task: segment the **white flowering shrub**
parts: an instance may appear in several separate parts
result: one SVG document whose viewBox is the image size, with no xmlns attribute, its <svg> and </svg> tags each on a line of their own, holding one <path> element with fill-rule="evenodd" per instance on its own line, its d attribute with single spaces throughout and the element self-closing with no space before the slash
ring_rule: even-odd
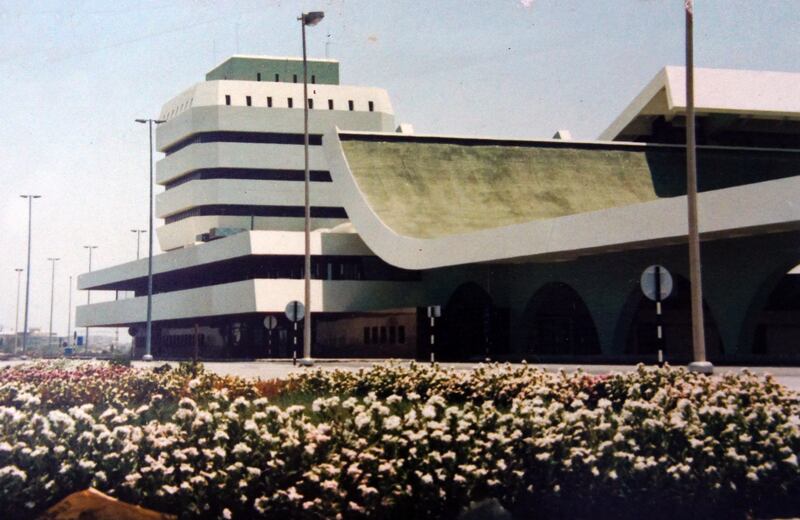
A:
<svg viewBox="0 0 800 520">
<path fill-rule="evenodd" d="M 286 405 L 278 406 L 258 395 L 265 386 L 233 378 L 221 379 L 198 370 L 173 370 L 154 375 L 126 368 L 125 378 L 156 377 L 170 392 L 129 393 L 118 400 L 67 404 L 42 397 L 38 378 L 0 370 L 0 518 L 31 518 L 71 492 L 92 486 L 120 499 L 184 517 L 262 518 L 454 518 L 472 502 L 494 497 L 518 517 L 683 516 L 690 512 L 721 516 L 798 511 L 800 431 L 798 396 L 772 381 L 745 374 L 711 378 L 673 369 L 640 369 L 631 373 L 600 377 L 496 366 L 461 372 L 428 367 L 391 365 L 352 374 L 339 371 L 311 371 L 292 378 L 277 398 Z"/>
</svg>

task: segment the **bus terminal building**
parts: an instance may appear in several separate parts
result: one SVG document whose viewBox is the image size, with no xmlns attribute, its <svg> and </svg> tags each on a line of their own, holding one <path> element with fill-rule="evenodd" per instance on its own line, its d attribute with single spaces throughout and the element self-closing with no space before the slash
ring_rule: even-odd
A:
<svg viewBox="0 0 800 520">
<path fill-rule="evenodd" d="M 596 141 L 532 140 L 415 134 L 410 126 L 396 123 L 388 94 L 379 88 L 340 85 L 338 61 L 309 61 L 311 196 L 312 356 L 321 357 L 429 358 L 432 348 L 438 360 L 653 361 L 661 343 L 657 337 L 655 304 L 643 296 L 639 281 L 644 268 L 658 263 L 672 274 L 675 289 L 663 303 L 664 349 L 668 361 L 683 362 L 691 357 L 686 204 L 684 69 L 671 66 L 661 70 Z M 157 164 L 157 183 L 165 188 L 157 197 L 158 237 L 163 253 L 154 258 L 153 353 L 156 358 L 191 357 L 196 343 L 202 358 L 251 358 L 292 357 L 294 328 L 283 313 L 288 302 L 303 296 L 303 121 L 302 60 L 235 55 L 163 106 L 156 142 L 164 156 Z M 712 69 L 696 69 L 696 95 L 700 226 L 708 358 L 717 362 L 800 361 L 800 248 L 800 74 Z M 130 292 L 132 297 L 78 307 L 77 324 L 91 327 L 129 327 L 138 357 L 143 353 L 146 315 L 147 258 L 81 275 L 79 289 Z M 432 329 L 426 308 L 437 304 L 443 310 Z M 263 326 L 268 315 L 277 318 L 274 331 Z"/>
</svg>

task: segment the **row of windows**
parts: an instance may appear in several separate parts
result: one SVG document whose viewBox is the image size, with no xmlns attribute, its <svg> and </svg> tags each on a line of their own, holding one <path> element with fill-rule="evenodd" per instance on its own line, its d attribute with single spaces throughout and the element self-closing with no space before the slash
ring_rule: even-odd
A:
<svg viewBox="0 0 800 520">
<path fill-rule="evenodd" d="M 286 103 L 286 108 L 294 108 L 294 97 L 288 97 Z M 335 103 L 333 99 L 327 99 L 327 106 L 328 110 L 335 110 Z M 274 105 L 272 96 L 268 96 L 266 99 L 266 104 L 267 108 L 272 108 Z M 245 106 L 253 106 L 253 101 L 252 96 L 248 95 L 245 98 Z M 355 111 L 355 104 L 354 100 L 348 100 L 348 111 Z M 232 105 L 232 99 L 231 95 L 227 94 L 225 96 L 225 104 L 229 106 Z M 368 111 L 373 112 L 374 110 L 374 101 L 368 101 L 367 107 Z M 314 98 L 308 98 L 308 109 L 314 109 Z"/>
<path fill-rule="evenodd" d="M 166 191 L 186 183 L 195 180 L 222 179 L 263 180 L 292 181 L 304 181 L 305 177 L 305 170 L 261 169 L 233 168 L 215 168 L 211 169 L 202 169 L 193 171 L 165 184 Z M 310 181 L 315 182 L 331 182 L 332 180 L 329 171 L 319 170 L 311 170 L 309 173 Z"/>
<path fill-rule="evenodd" d="M 274 75 L 274 82 L 280 82 L 280 74 L 276 73 Z M 316 84 L 316 75 L 312 74 L 310 78 L 312 84 Z M 256 74 L 256 81 L 262 81 L 262 75 L 260 72 Z M 298 83 L 298 74 L 293 74 L 293 83 Z"/>
<path fill-rule="evenodd" d="M 384 326 L 376 327 L 378 326 L 366 327 L 363 328 L 363 340 L 365 345 L 374 344 L 404 344 L 406 340 L 405 330 L 405 326 L 395 326 L 393 325 L 388 327 Z"/>
<path fill-rule="evenodd" d="M 177 142 L 166 148 L 163 151 L 167 156 L 193 144 L 217 142 L 247 143 L 266 144 L 284 144 L 303 145 L 305 141 L 304 134 L 263 132 L 214 131 L 216 132 L 201 132 L 190 136 Z M 322 134 L 309 134 L 309 145 L 322 145 Z"/>
<path fill-rule="evenodd" d="M 199 206 L 172 215 L 165 218 L 165 223 L 170 224 L 188 218 L 198 216 L 238 216 L 261 217 L 304 217 L 306 209 L 302 206 L 261 206 L 216 204 Z M 348 218 L 344 208 L 338 207 L 327 207 L 315 206 L 310 208 L 311 218 Z"/>
</svg>

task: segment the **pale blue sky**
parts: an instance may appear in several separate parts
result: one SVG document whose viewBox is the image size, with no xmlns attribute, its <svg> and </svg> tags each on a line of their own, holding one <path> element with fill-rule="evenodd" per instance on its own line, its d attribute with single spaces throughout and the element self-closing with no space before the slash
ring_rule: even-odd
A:
<svg viewBox="0 0 800 520">
<path fill-rule="evenodd" d="M 330 57 L 341 60 L 342 83 L 387 88 L 399 121 L 413 124 L 417 132 L 542 138 L 566 127 L 579 139 L 594 139 L 663 65 L 683 63 L 683 0 L 601 0 L 387 1 L 174 1 L 0 2 L 0 178 L 5 189 L 0 197 L 0 324 L 7 330 L 14 327 L 16 284 L 15 267 L 25 267 L 26 202 L 17 195 L 30 191 L 45 196 L 35 203 L 30 326 L 48 328 L 50 276 L 48 256 L 58 256 L 54 329 L 66 331 L 67 275 L 85 271 L 87 259 L 83 244 L 96 244 L 94 267 L 108 266 L 135 258 L 135 237 L 128 229 L 147 226 L 147 135 L 144 127 L 133 123 L 134 118 L 156 116 L 165 101 L 204 77 L 204 73 L 230 54 L 300 55 L 299 27 L 295 19 L 301 10 L 325 10 L 326 20 L 309 31 L 309 55 L 324 58 L 327 39 Z M 793 0 L 697 0 L 696 5 L 696 65 L 800 72 L 800 2 Z"/>
</svg>

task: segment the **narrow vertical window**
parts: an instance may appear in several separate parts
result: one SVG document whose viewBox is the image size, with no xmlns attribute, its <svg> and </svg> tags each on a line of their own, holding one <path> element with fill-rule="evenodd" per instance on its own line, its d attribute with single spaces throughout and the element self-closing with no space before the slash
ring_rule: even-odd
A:
<svg viewBox="0 0 800 520">
<path fill-rule="evenodd" d="M 316 83 L 316 77 L 317 76 L 313 75 L 311 77 L 311 83 L 314 84 Z"/>
<path fill-rule="evenodd" d="M 375 344 L 379 343 L 378 332 L 378 327 L 374 325 L 371 329 L 372 343 L 376 343 Z"/>
<path fill-rule="evenodd" d="M 293 108 L 293 98 L 289 97 L 288 100 L 287 105 L 288 103 L 288 108 Z"/>
<path fill-rule="evenodd" d="M 352 111 L 354 110 L 354 102 L 353 100 L 349 100 L 348 103 L 349 110 Z"/>
<path fill-rule="evenodd" d="M 398 341 L 401 345 L 405 343 L 405 327 L 403 326 L 399 326 L 398 329 Z"/>
<path fill-rule="evenodd" d="M 308 101 L 308 107 L 309 109 L 313 109 L 314 108 L 313 99 L 309 98 Z"/>
<path fill-rule="evenodd" d="M 252 106 L 252 100 L 251 96 L 246 96 L 246 105 L 248 106 Z"/>
<path fill-rule="evenodd" d="M 334 101 L 331 99 L 329 99 L 328 102 L 328 106 L 329 110 L 333 110 L 334 108 Z"/>
<path fill-rule="evenodd" d="M 267 107 L 271 108 L 273 106 L 272 101 L 272 97 L 267 97 Z"/>
<path fill-rule="evenodd" d="M 225 95 L 225 101 L 226 105 L 231 105 L 231 96 L 229 95 Z"/>
<path fill-rule="evenodd" d="M 280 80 L 279 74 L 276 73 L 275 76 L 275 82 L 279 82 Z"/>
<path fill-rule="evenodd" d="M 293 77 L 293 82 L 296 83 L 297 83 L 297 74 L 294 74 Z"/>
<path fill-rule="evenodd" d="M 369 101 L 368 104 L 368 108 L 370 112 L 373 112 L 374 110 L 374 103 L 373 101 Z"/>
<path fill-rule="evenodd" d="M 385 326 L 381 326 L 380 329 L 380 343 L 384 345 L 387 341 L 387 330 Z"/>
<path fill-rule="evenodd" d="M 261 81 L 261 73 L 257 73 L 257 81 Z"/>
<path fill-rule="evenodd" d="M 364 327 L 363 330 L 363 340 L 364 344 L 370 344 L 370 331 L 369 327 Z"/>
<path fill-rule="evenodd" d="M 389 343 L 393 345 L 396 341 L 396 326 L 390 326 L 389 331 Z"/>
</svg>

